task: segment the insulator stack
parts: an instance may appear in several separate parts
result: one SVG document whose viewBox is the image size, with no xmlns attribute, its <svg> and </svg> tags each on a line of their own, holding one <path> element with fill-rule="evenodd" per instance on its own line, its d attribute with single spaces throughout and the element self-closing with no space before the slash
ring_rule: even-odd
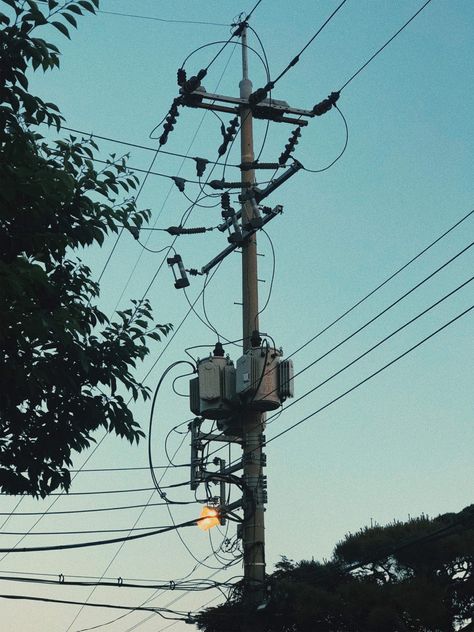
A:
<svg viewBox="0 0 474 632">
<path fill-rule="evenodd" d="M 177 118 L 179 114 L 178 108 L 181 103 L 181 97 L 175 98 L 167 116 L 166 121 L 163 127 L 163 132 L 159 139 L 160 146 L 166 144 L 169 134 L 174 128 L 175 123 Z"/>
<path fill-rule="evenodd" d="M 298 140 L 301 135 L 300 127 L 297 127 L 292 133 L 289 138 L 288 142 L 285 146 L 285 150 L 282 153 L 279 158 L 279 165 L 284 165 L 287 161 L 294 150 L 296 145 L 298 144 Z"/>
<path fill-rule="evenodd" d="M 185 188 L 185 184 L 186 180 L 183 178 L 176 176 L 172 176 L 171 179 L 173 180 L 177 187 L 180 192 L 184 192 Z"/>
<path fill-rule="evenodd" d="M 209 162 L 206 158 L 195 157 L 193 158 L 196 164 L 196 172 L 198 177 L 200 177 L 204 174 L 206 167 Z"/>
<path fill-rule="evenodd" d="M 339 98 L 340 94 L 339 92 L 332 92 L 328 97 L 317 104 L 313 107 L 312 111 L 315 116 L 320 116 L 326 113 L 335 105 Z"/>
<path fill-rule="evenodd" d="M 230 195 L 228 192 L 224 192 L 226 193 L 221 194 L 221 206 L 224 210 L 228 210 L 230 207 Z"/>
<path fill-rule="evenodd" d="M 229 143 L 234 139 L 237 129 L 239 125 L 239 120 L 237 116 L 232 119 L 230 123 L 226 129 L 223 133 L 223 142 L 218 150 L 219 157 L 225 154 L 227 150 Z"/>
<path fill-rule="evenodd" d="M 251 107 L 258 105 L 262 101 L 267 98 L 269 91 L 273 89 L 274 85 L 274 82 L 268 82 L 266 86 L 258 89 L 249 96 L 249 103 Z"/>
<path fill-rule="evenodd" d="M 182 87 L 186 81 L 187 77 L 186 76 L 186 72 L 184 68 L 179 68 L 177 72 L 177 82 L 180 87 Z"/>
<path fill-rule="evenodd" d="M 181 92 L 184 94 L 189 94 L 193 92 L 198 88 L 199 88 L 201 84 L 201 80 L 207 75 L 207 69 L 201 69 L 196 76 L 192 76 L 189 80 L 185 81 L 181 87 Z"/>
<path fill-rule="evenodd" d="M 223 189 L 242 188 L 248 187 L 252 186 L 251 183 L 243 182 L 228 182 L 221 180 L 211 180 L 206 184 L 215 190 Z"/>
<path fill-rule="evenodd" d="M 177 235 L 194 234 L 205 233 L 208 229 L 205 227 L 192 227 L 188 228 L 180 226 L 170 226 L 165 230 L 171 235 Z"/>
</svg>

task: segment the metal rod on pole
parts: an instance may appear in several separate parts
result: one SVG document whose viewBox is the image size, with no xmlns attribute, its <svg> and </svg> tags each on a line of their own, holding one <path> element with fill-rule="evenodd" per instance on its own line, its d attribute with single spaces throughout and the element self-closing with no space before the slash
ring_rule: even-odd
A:
<svg viewBox="0 0 474 632">
<path fill-rule="evenodd" d="M 245 487 L 244 494 L 243 548 L 244 554 L 244 579 L 245 583 L 244 598 L 247 604 L 254 606 L 261 604 L 265 597 L 264 579 L 265 581 L 264 500 L 262 491 L 262 452 L 264 419 L 263 414 L 246 409 L 243 415 L 243 467 Z M 244 354 L 251 349 L 254 339 L 253 333 L 259 331 L 258 302 L 257 247 L 256 234 L 252 233 L 246 238 L 242 246 L 243 348 Z M 241 136 L 241 164 L 254 163 L 252 110 L 248 105 L 248 98 L 253 90 L 248 74 L 247 35 L 247 24 L 242 27 L 242 79 L 239 85 L 241 99 L 245 100 L 245 104 L 240 106 Z M 242 226 L 247 226 L 252 218 L 252 204 L 242 201 Z M 254 170 L 242 170 L 241 182 L 253 185 L 255 181 Z M 246 630 L 252 629 L 251 621 L 247 621 Z M 243 186 L 242 193 L 248 192 L 248 186 Z"/>
</svg>

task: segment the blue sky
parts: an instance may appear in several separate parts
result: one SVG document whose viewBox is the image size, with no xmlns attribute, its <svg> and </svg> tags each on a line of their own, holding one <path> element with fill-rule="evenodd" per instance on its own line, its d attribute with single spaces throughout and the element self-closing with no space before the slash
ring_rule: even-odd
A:
<svg viewBox="0 0 474 632">
<path fill-rule="evenodd" d="M 284 206 L 284 213 L 267 227 L 276 252 L 276 272 L 271 299 L 260 324 L 290 354 L 473 209 L 473 4 L 466 0 L 434 0 L 407 29 L 344 90 L 338 103 L 349 124 L 349 145 L 344 155 L 330 170 L 316 175 L 301 171 L 267 201 Z M 339 539 L 375 520 L 381 524 L 415 515 L 458 511 L 472 501 L 473 322 L 471 313 L 354 392 L 268 446 L 267 560 L 269 571 L 282 553 L 293 559 L 328 557 Z M 176 71 L 188 53 L 205 43 L 228 38 L 229 27 L 177 24 L 102 13 L 81 19 L 71 42 L 45 31 L 44 36 L 61 43 L 61 70 L 32 78 L 32 90 L 59 105 L 69 127 L 156 148 L 148 134 L 163 117 L 177 92 Z M 417 1 L 350 0 L 274 90 L 274 97 L 308 109 L 338 87 L 422 5 Z M 393 309 L 295 380 L 296 396 L 300 396 L 473 275 L 473 253 L 471 248 Z M 349 369 L 287 410 L 266 430 L 267 439 L 332 400 L 473 304 L 470 284 Z M 395 279 L 293 358 L 299 372 L 472 242 L 473 215 Z M 251 21 L 265 45 L 272 76 L 277 75 L 337 5 L 333 2 L 262 0 Z M 188 574 L 196 563 L 174 533 L 124 545 L 106 573 L 107 577 L 174 579 Z M 108 314 L 131 298 L 141 298 L 163 256 L 144 252 L 130 236 L 124 234 L 102 278 L 102 306 Z M 71 627 L 76 607 L 4 602 L 4 630 L 61 632 L 98 625 L 122 613 L 85 608 Z M 117 551 L 114 545 L 75 552 L 9 555 L 0 562 L 0 575 L 16 572 L 101 576 Z M 102 0 L 101 9 L 144 16 L 228 23 L 250 7 L 233 1 Z M 240 263 L 235 255 L 227 258 L 205 291 L 206 311 L 215 328 L 230 340 L 240 338 Z M 295 156 L 306 168 L 319 169 L 333 160 L 344 144 L 344 128 L 337 112 L 332 111 L 304 128 Z M 183 110 L 165 149 L 214 159 L 220 139 L 219 120 L 200 111 Z M 189 203 L 167 179 L 149 177 L 139 200 L 158 228 L 176 224 Z M 34 531 L 126 528 L 136 522 L 140 509 L 89 514 L 45 516 Z M 158 321 L 178 324 L 189 309 L 185 297 L 173 287 L 172 272 L 164 265 L 149 293 Z M 191 313 L 149 376 L 152 389 L 165 368 L 193 344 L 214 344 L 215 336 Z M 159 398 L 155 426 L 156 462 L 163 463 L 163 438 L 172 427 L 190 417 L 186 400 L 173 394 L 169 380 Z M 145 466 L 146 444 L 133 448 L 108 437 L 89 460 L 87 468 Z M 237 95 L 240 72 L 240 51 L 229 44 L 203 82 L 207 90 Z M 148 472 L 80 473 L 72 491 L 151 487 Z M 179 238 L 176 247 L 187 267 L 201 267 L 226 245 L 223 234 Z M 54 509 L 64 510 L 146 503 L 149 491 L 108 496 L 59 498 Z M 2 591 L 83 601 L 90 589 L 5 583 Z M 91 596 L 92 601 L 137 605 L 153 592 L 100 588 Z M 102 630 L 155 632 L 170 624 L 135 613 Z M 290 125 L 271 125 L 261 160 L 276 161 L 292 129 Z M 154 170 L 194 179 L 194 163 L 159 154 Z M 272 270 L 272 253 L 266 236 L 259 238 L 262 305 L 266 299 Z M 183 532 L 186 543 L 199 560 L 211 553 L 208 537 L 197 530 Z M 173 606 L 187 612 L 218 596 L 217 592 L 187 594 Z M 136 526 L 171 524 L 166 507 L 148 508 Z M 81 254 L 98 276 L 113 244 L 112 238 L 101 249 Z M 195 208 L 188 225 L 217 225 L 219 208 Z M 209 47 L 192 56 L 187 67 L 189 76 L 208 63 L 217 47 Z M 13 515 L 2 531 L 26 532 L 37 518 Z M 79 536 L 30 536 L 21 545 L 77 541 Z M 146 170 L 153 153 L 130 149 L 129 165 Z M 256 88 L 265 78 L 260 60 L 251 54 L 250 74 Z M 174 512 L 176 521 L 191 519 L 201 511 L 199 503 Z M 49 503 L 25 499 L 17 511 L 44 511 Z M 170 244 L 158 231 L 147 242 L 153 250 Z M 187 469 L 167 472 L 166 483 L 188 479 Z M 129 151 L 115 143 L 99 142 L 103 154 Z M 139 373 L 145 375 L 164 347 L 158 344 Z M 164 593 L 150 603 L 163 607 L 179 595 Z M 147 426 L 149 405 L 136 406 L 137 419 Z M 261 148 L 265 123 L 255 123 L 256 148 Z M 187 437 L 176 457 L 183 464 L 189 459 Z M 202 280 L 193 280 L 189 293 L 192 301 L 202 289 Z M 215 569 L 199 567 L 192 577 L 208 578 Z M 3 535 L 2 546 L 13 546 L 19 537 Z M 1 512 L 11 512 L 15 501 L 3 499 Z M 173 434 L 169 446 L 173 453 L 183 437 Z M 241 574 L 239 565 L 215 579 Z M 237 142 L 228 163 L 239 162 Z M 192 501 L 192 492 L 185 489 L 177 497 Z M 237 180 L 238 171 L 229 167 L 225 174 Z M 192 184 L 186 190 L 192 198 L 197 193 Z M 241 352 L 229 346 L 234 361 Z M 174 632 L 191 629 L 177 623 Z M 207 565 L 220 568 L 212 557 Z M 251 34 L 249 44 L 260 48 Z"/>
</svg>

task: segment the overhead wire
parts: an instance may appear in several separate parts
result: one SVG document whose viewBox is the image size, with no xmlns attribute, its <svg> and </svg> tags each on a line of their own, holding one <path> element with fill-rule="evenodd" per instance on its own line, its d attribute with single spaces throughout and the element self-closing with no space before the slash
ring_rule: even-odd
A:
<svg viewBox="0 0 474 632">
<path fill-rule="evenodd" d="M 109 136 L 105 136 L 98 134 L 64 126 L 61 126 L 61 129 L 86 136 L 126 146 L 154 152 L 157 149 L 144 145 L 130 142 L 114 138 Z M 195 160 L 196 158 L 188 154 L 184 154 L 162 149 L 160 153 L 164 155 L 168 155 L 181 158 L 185 160 Z M 239 165 L 235 164 L 230 164 L 231 167 L 239 168 Z M 210 160 L 206 161 L 211 164 L 215 163 Z"/>
<path fill-rule="evenodd" d="M 474 209 L 473 209 L 458 220 L 440 235 L 432 241 L 420 251 L 393 272 L 386 278 L 340 315 L 300 346 L 289 354 L 288 358 L 293 357 L 347 316 L 357 308 L 364 303 L 376 293 L 426 253 L 474 214 Z"/>
<path fill-rule="evenodd" d="M 133 606 L 117 605 L 106 603 L 88 603 L 84 604 L 84 602 L 69 600 L 64 600 L 49 598 L 26 595 L 0 594 L 0 599 L 15 600 L 23 600 L 34 601 L 44 603 L 70 605 L 85 605 L 89 607 L 126 610 L 131 610 Z M 181 613 L 183 617 L 177 618 L 164 616 L 163 612 L 175 614 L 181 614 L 178 612 L 174 612 L 170 610 L 148 607 L 142 607 L 138 606 L 133 609 L 137 611 L 150 612 L 157 614 L 166 619 L 172 619 L 178 621 L 186 621 L 186 613 Z"/>
<path fill-rule="evenodd" d="M 132 541 L 146 538 L 176 530 L 193 526 L 205 518 L 197 518 L 187 521 L 158 529 L 145 533 L 136 534 L 128 536 L 75 543 L 65 543 L 53 545 L 15 548 L 0 548 L 0 553 L 27 553 L 36 552 L 59 551 L 63 550 L 87 548 L 106 545 L 115 543 Z"/>
<path fill-rule="evenodd" d="M 426 0 L 426 2 L 404 23 L 402 27 L 381 46 L 362 66 L 349 77 L 339 90 L 339 93 L 349 85 L 353 80 L 356 77 L 384 50 L 416 17 L 430 4 L 431 0 Z"/>
<path fill-rule="evenodd" d="M 78 514 L 95 513 L 126 510 L 142 508 L 146 506 L 163 506 L 168 503 L 163 502 L 153 503 L 147 505 L 141 504 L 113 507 L 103 507 L 87 509 L 66 510 L 54 511 L 32 512 L 19 512 L 14 515 L 16 516 L 39 516 L 43 518 L 47 516 L 58 515 L 67 515 Z M 0 513 L 0 515 L 10 515 L 7 513 Z M 181 483 L 179 485 L 186 485 L 189 483 Z M 194 504 L 191 500 L 188 504 Z M 26 535 L 30 535 L 29 531 Z"/>
<path fill-rule="evenodd" d="M 474 246 L 474 241 L 466 246 L 421 280 L 379 312 L 339 342 L 295 374 L 293 377 L 297 377 L 339 348 L 350 340 L 389 311 L 438 274 Z M 286 409 L 298 402 L 299 397 L 286 407 Z M 273 390 L 265 395 L 269 396 L 276 391 Z"/>
<path fill-rule="evenodd" d="M 298 376 L 347 342 L 357 334 L 398 304 L 408 296 L 465 253 L 474 245 L 473 241 L 442 264 L 390 304 L 342 340 L 302 369 L 296 373 L 294 377 Z M 365 297 L 362 302 L 380 288 L 419 257 L 471 215 L 473 210 L 430 244 Z M 308 392 L 297 398 L 285 407 L 284 412 L 297 403 L 307 395 L 321 386 L 350 366 L 355 363 L 353 361 Z M 361 300 L 343 315 L 334 321 L 299 348 L 294 352 L 287 357 L 292 357 L 304 348 L 311 342 L 361 303 Z M 280 411 L 266 419 L 267 426 L 272 423 L 272 420 L 281 414 Z M 454 291 L 462 288 L 473 279 L 469 279 Z M 223 448 L 218 448 L 209 454 L 215 454 Z M 361 359 L 369 352 L 366 352 L 357 359 Z M 386 338 L 392 337 L 393 333 Z M 446 298 L 452 294 L 447 294 Z M 270 395 L 270 392 L 265 395 Z"/>
<path fill-rule="evenodd" d="M 285 412 L 291 407 L 302 400 L 339 375 L 390 339 L 404 329 L 415 322 L 426 314 L 472 282 L 474 278 L 473 276 L 432 304 L 391 332 L 369 348 L 338 370 L 333 373 L 327 378 L 317 384 L 291 403 L 285 408 Z M 267 427 L 272 421 L 272 417 L 267 418 Z M 316 360 L 303 370 L 305 370 L 316 363 Z"/>
<path fill-rule="evenodd" d="M 328 170 L 337 162 L 341 159 L 345 152 L 347 148 L 349 140 L 349 130 L 347 121 L 344 115 L 338 106 L 335 103 L 334 107 L 337 111 L 341 117 L 344 125 L 345 131 L 345 138 L 343 146 L 340 152 L 335 159 L 332 160 L 329 164 L 324 167 L 317 169 L 313 169 L 303 166 L 303 170 L 310 173 L 320 173 Z"/>
<path fill-rule="evenodd" d="M 283 436 L 316 415 L 327 409 L 327 408 L 362 386 L 413 351 L 469 313 L 474 309 L 474 304 L 441 326 L 381 367 L 359 382 L 316 410 L 301 419 L 267 440 L 267 444 Z"/>
</svg>

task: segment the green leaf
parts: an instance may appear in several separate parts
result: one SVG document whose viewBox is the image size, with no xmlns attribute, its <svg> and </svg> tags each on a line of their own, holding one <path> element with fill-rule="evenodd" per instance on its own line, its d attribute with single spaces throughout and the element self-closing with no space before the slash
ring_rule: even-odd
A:
<svg viewBox="0 0 474 632">
<path fill-rule="evenodd" d="M 83 15 L 83 14 L 80 8 L 76 5 L 72 4 L 67 7 L 67 10 L 74 13 L 78 15 Z"/>
<path fill-rule="evenodd" d="M 59 4 L 58 0 L 48 0 L 48 9 L 51 11 L 55 9 L 58 5 Z"/>
<path fill-rule="evenodd" d="M 76 28 L 77 28 L 77 20 L 71 15 L 65 12 L 63 12 L 62 15 L 68 22 Z"/>
<path fill-rule="evenodd" d="M 69 39 L 70 39 L 69 31 L 65 25 L 59 22 L 55 21 L 54 21 L 50 23 L 52 24 L 52 25 Z"/>
<path fill-rule="evenodd" d="M 96 11 L 96 10 L 93 4 L 87 0 L 79 0 L 78 3 L 79 5 L 88 11 L 94 13 L 95 15 Z M 97 3 L 96 8 L 98 8 L 98 4 Z"/>
</svg>

